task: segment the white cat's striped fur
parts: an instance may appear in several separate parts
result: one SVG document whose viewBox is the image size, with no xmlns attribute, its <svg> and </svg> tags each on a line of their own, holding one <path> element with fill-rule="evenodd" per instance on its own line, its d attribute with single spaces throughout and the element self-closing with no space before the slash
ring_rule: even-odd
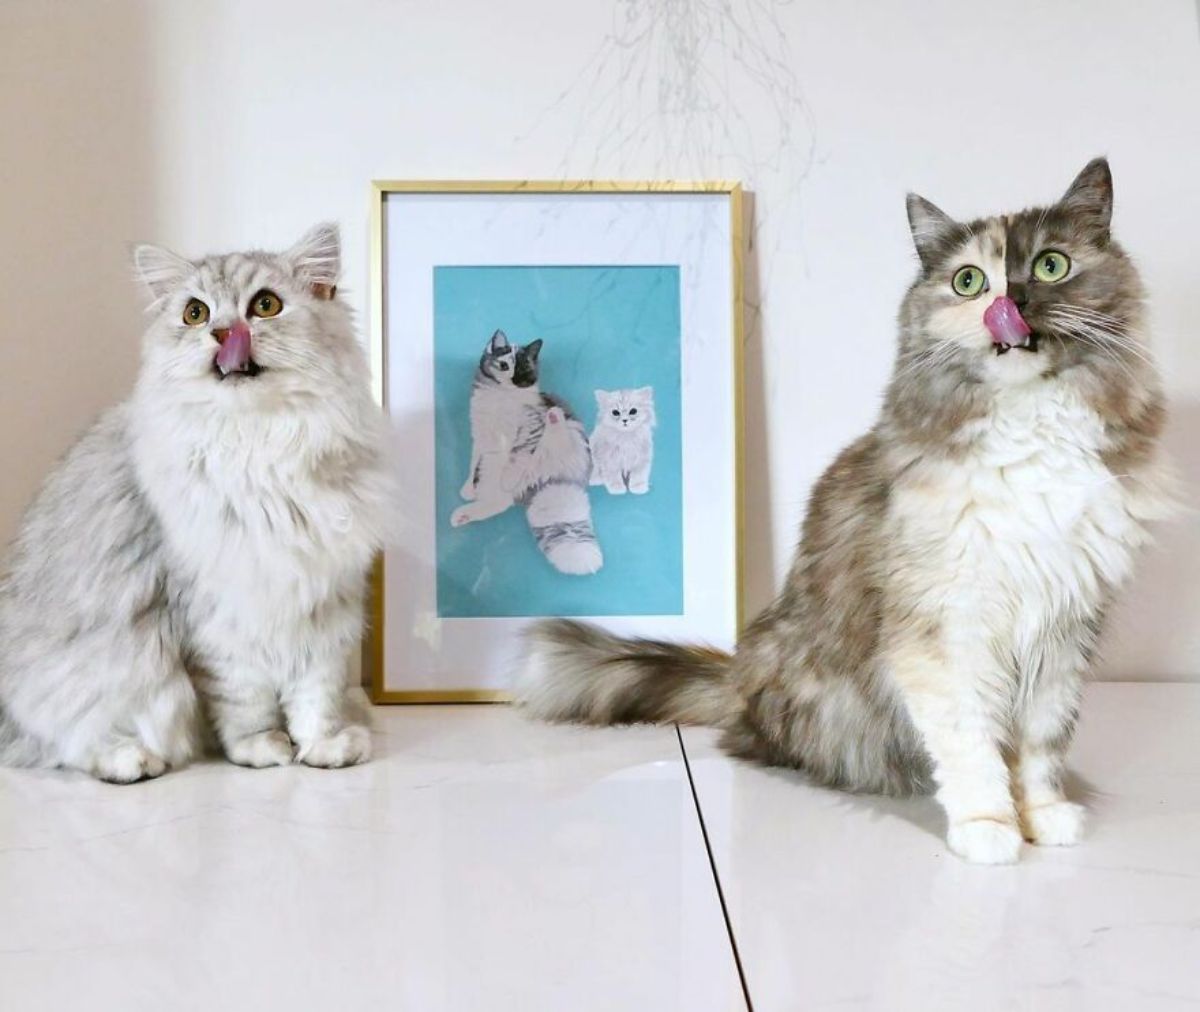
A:
<svg viewBox="0 0 1200 1012">
<path fill-rule="evenodd" d="M 346 715 L 344 663 L 360 634 L 365 572 L 382 537 L 387 482 L 381 455 L 382 419 L 370 396 L 367 364 L 345 303 L 335 295 L 340 261 L 336 227 L 319 226 L 283 254 L 238 253 L 191 262 L 156 247 L 139 247 L 134 260 L 153 299 L 139 379 L 131 400 L 107 414 L 66 456 L 31 506 L 0 577 L 0 761 L 73 767 L 119 783 L 156 775 L 196 757 L 210 731 L 231 761 L 255 767 L 299 761 L 337 767 L 369 757 L 368 731 Z M 250 360 L 224 378 L 213 363 L 230 327 L 249 326 Z M 264 289 L 280 297 L 283 310 L 270 317 L 254 317 L 253 301 Z M 210 316 L 197 326 L 182 318 L 190 299 L 200 299 Z"/>
</svg>

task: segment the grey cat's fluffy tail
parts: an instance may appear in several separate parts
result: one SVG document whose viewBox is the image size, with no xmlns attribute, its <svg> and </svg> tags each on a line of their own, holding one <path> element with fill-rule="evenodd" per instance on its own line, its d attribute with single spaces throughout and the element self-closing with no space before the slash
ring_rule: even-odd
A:
<svg viewBox="0 0 1200 1012">
<path fill-rule="evenodd" d="M 567 620 L 550 620 L 533 625 L 526 634 L 521 665 L 516 678 L 516 699 L 530 714 L 544 720 L 602 725 L 634 723 L 681 723 L 720 726 L 737 713 L 737 701 L 728 678 L 730 655 L 710 649 L 637 639 L 623 640 L 586 624 Z"/>
</svg>

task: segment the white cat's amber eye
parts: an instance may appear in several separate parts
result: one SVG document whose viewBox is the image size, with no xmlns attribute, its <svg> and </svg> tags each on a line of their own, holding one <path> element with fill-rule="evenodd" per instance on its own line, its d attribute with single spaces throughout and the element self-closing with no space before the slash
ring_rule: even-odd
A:
<svg viewBox="0 0 1200 1012">
<path fill-rule="evenodd" d="M 1067 255 L 1057 250 L 1045 250 L 1035 258 L 1033 268 L 1034 277 L 1039 281 L 1047 283 L 1054 283 L 1062 280 L 1070 273 L 1071 261 Z"/>
<path fill-rule="evenodd" d="M 970 298 L 978 295 L 985 290 L 987 283 L 986 274 L 979 268 L 973 265 L 968 265 L 960 268 L 954 275 L 952 281 L 953 291 L 960 296 Z"/>
<path fill-rule="evenodd" d="M 250 306 L 250 315 L 261 318 L 268 318 L 276 316 L 280 313 L 283 307 L 282 300 L 273 292 L 265 289 L 258 292 L 254 297 Z"/>
<path fill-rule="evenodd" d="M 191 298 L 185 306 L 182 317 L 183 322 L 189 326 L 200 326 L 206 323 L 210 317 L 210 311 L 207 305 L 199 299 Z"/>
</svg>

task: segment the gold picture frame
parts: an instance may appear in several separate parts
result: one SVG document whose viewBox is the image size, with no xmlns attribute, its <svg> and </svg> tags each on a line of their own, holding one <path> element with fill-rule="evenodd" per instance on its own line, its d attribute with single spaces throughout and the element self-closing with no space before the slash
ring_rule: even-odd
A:
<svg viewBox="0 0 1200 1012">
<path fill-rule="evenodd" d="M 372 180 L 370 192 L 370 236 L 369 349 L 373 394 L 381 409 L 388 411 L 385 285 L 385 204 L 390 194 L 626 194 L 641 195 L 657 193 L 726 195 L 729 199 L 731 258 L 732 341 L 731 364 L 735 493 L 733 499 L 734 524 L 735 628 L 739 634 L 744 624 L 744 437 L 743 392 L 745 319 L 744 276 L 746 241 L 742 185 L 734 180 L 633 182 L 584 180 L 550 181 L 389 180 Z M 362 646 L 362 668 L 369 697 L 374 704 L 488 703 L 510 702 L 510 693 L 488 689 L 389 690 L 385 686 L 385 588 L 383 555 L 374 562 L 369 580 L 366 629 Z"/>
</svg>

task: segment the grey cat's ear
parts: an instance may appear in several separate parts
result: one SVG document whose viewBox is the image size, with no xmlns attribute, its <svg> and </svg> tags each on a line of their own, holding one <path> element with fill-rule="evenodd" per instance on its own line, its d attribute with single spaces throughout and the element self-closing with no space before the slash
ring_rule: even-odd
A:
<svg viewBox="0 0 1200 1012">
<path fill-rule="evenodd" d="M 926 267 L 930 266 L 946 243 L 948 239 L 961 229 L 958 223 L 930 201 L 910 191 L 906 198 L 907 216 L 915 248 L 922 263 Z"/>
<path fill-rule="evenodd" d="M 543 339 L 537 339 L 527 345 L 524 349 L 529 358 L 536 361 L 543 346 Z"/>
<path fill-rule="evenodd" d="M 284 255 L 294 274 L 304 283 L 308 285 L 318 299 L 331 300 L 336 294 L 336 286 L 341 270 L 339 225 L 332 222 L 324 222 L 313 227 L 293 246 Z"/>
<path fill-rule="evenodd" d="M 184 258 L 163 247 L 151 244 L 138 244 L 131 249 L 131 258 L 136 276 L 153 302 L 157 302 L 179 286 L 186 277 L 194 270 L 194 265 Z"/>
<path fill-rule="evenodd" d="M 1111 221 L 1113 202 L 1113 182 L 1110 168 L 1106 158 L 1100 157 L 1089 162 L 1077 176 L 1058 203 L 1058 207 L 1067 212 L 1088 231 L 1101 238 L 1108 238 Z"/>
<path fill-rule="evenodd" d="M 493 354 L 501 354 L 509 350 L 510 346 L 507 338 L 504 332 L 498 329 L 494 333 L 489 342 L 489 351 Z"/>
</svg>

